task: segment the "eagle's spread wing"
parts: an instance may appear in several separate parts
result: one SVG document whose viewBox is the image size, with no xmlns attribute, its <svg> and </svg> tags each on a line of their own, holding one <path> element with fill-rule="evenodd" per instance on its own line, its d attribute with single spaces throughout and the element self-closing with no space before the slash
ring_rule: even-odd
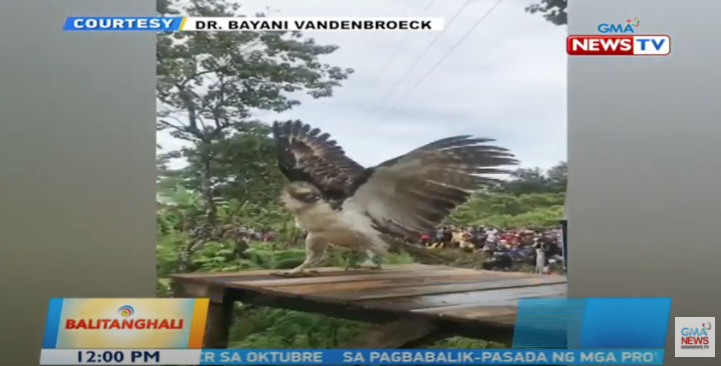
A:
<svg viewBox="0 0 721 366">
<path fill-rule="evenodd" d="M 444 139 L 431 143 L 402 156 L 387 161 L 369 170 L 370 177 L 358 186 L 349 204 L 369 215 L 379 230 L 412 238 L 418 235 L 432 231 L 453 209 L 467 200 L 472 192 L 498 179 L 486 175 L 510 173 L 502 166 L 510 166 L 519 164 L 507 149 L 487 144 L 495 140 L 484 138 L 473 138 L 469 136 L 458 136 Z"/>
<path fill-rule="evenodd" d="M 278 153 L 278 164 L 281 171 L 289 180 L 294 182 L 301 181 L 313 184 L 324 194 L 326 199 L 341 200 L 351 195 L 356 180 L 365 175 L 365 168 L 346 156 L 344 151 L 330 135 L 299 121 L 280 122 L 273 123 L 273 135 L 277 145 Z"/>
</svg>

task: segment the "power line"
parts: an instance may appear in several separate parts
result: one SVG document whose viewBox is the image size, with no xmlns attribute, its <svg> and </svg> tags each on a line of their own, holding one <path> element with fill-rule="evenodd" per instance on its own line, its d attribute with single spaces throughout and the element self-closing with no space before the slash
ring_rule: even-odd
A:
<svg viewBox="0 0 721 366">
<path fill-rule="evenodd" d="M 426 5 L 422 11 L 425 13 L 435 2 L 435 0 L 431 0 L 428 5 Z"/>
<path fill-rule="evenodd" d="M 369 90 L 372 93 L 376 88 L 379 84 L 383 77 L 390 68 L 393 62 L 405 45 L 409 38 L 409 34 L 405 34 L 405 36 L 400 43 L 391 56 L 389 60 L 386 65 L 377 78 L 374 84 Z M 435 0 L 431 0 L 422 10 L 422 12 L 425 16 L 426 11 L 435 3 Z"/>
<path fill-rule="evenodd" d="M 439 40 L 443 33 L 456 19 L 465 8 L 470 4 L 471 0 L 467 0 L 461 7 L 453 16 L 448 23 L 444 28 L 444 31 L 441 31 L 426 47 L 422 53 L 410 67 L 406 71 L 400 79 L 394 84 L 386 95 L 373 107 L 369 113 L 370 115 L 377 111 L 383 103 L 401 84 L 415 67 L 430 50 L 435 43 Z"/>
<path fill-rule="evenodd" d="M 452 53 L 486 18 L 491 14 L 496 7 L 498 7 L 503 0 L 498 0 L 456 43 L 452 46 L 444 56 L 433 65 L 429 71 L 424 74 L 418 82 L 414 84 L 412 88 L 398 101 L 380 117 L 380 121 L 372 127 L 374 128 L 389 114 L 397 107 L 414 91 L 422 84 L 425 79 L 435 71 Z"/>
</svg>

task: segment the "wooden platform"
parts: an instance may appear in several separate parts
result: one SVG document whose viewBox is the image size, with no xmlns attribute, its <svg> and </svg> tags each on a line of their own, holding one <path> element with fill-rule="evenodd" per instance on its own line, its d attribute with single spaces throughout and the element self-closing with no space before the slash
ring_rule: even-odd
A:
<svg viewBox="0 0 721 366">
<path fill-rule="evenodd" d="M 361 270 L 346 271 L 339 268 L 320 268 L 318 277 L 285 278 L 274 276 L 267 270 L 232 273 L 192 274 L 174 275 L 175 288 L 179 295 L 187 297 L 209 297 L 212 303 L 209 315 L 209 329 L 205 346 L 209 348 L 226 348 L 232 312 L 232 303 L 237 302 L 323 314 L 329 316 L 380 324 L 384 325 L 346 347 L 353 348 L 393 348 L 414 346 L 448 336 L 458 335 L 506 343 L 511 341 L 518 299 L 537 297 L 566 297 L 566 277 L 512 272 L 501 272 L 412 264 L 389 266 L 383 271 Z"/>
</svg>

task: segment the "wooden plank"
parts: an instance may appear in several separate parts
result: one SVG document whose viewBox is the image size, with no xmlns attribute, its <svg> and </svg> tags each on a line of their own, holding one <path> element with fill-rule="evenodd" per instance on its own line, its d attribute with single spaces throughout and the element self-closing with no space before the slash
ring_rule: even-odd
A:
<svg viewBox="0 0 721 366">
<path fill-rule="evenodd" d="M 490 279 L 519 278 L 526 278 L 539 275 L 524 273 L 515 273 L 488 271 L 482 271 L 438 266 L 418 265 L 399 265 L 383 271 L 360 270 L 348 271 L 337 268 L 319 268 L 320 276 L 295 278 L 285 278 L 274 276 L 269 270 L 251 271 L 235 273 L 220 273 L 188 274 L 173 276 L 174 281 L 185 283 L 206 283 L 210 282 L 216 285 L 238 288 L 245 288 L 249 285 L 255 287 L 293 287 L 293 293 L 313 293 L 317 290 L 300 286 L 312 286 L 316 284 L 325 284 L 321 287 L 325 291 L 337 284 L 360 281 L 396 281 L 400 279 L 427 279 L 433 281 L 432 277 L 444 277 L 442 281 L 450 281 L 444 284 L 452 283 L 451 275 L 466 278 L 472 278 L 478 275 L 478 281 L 486 281 Z M 363 286 L 350 285 L 351 288 L 363 288 Z M 374 286 L 384 287 L 378 284 Z"/>
<path fill-rule="evenodd" d="M 391 322 L 360 337 L 345 347 L 358 348 L 388 348 L 405 347 L 440 335 L 457 334 L 497 341 L 511 340 L 516 316 L 518 299 L 532 297 L 556 297 L 567 296 L 566 279 L 561 276 L 545 276 L 525 273 L 501 272 L 413 264 L 388 266 L 382 271 L 360 270 L 346 271 L 341 268 L 315 268 L 321 276 L 296 278 L 274 277 L 274 270 L 247 271 L 236 273 L 196 273 L 173 276 L 173 280 L 189 295 L 204 295 L 214 299 L 213 310 L 209 316 L 209 331 L 206 335 L 205 345 L 221 349 L 226 344 L 232 306 L 232 301 L 322 314 L 380 324 Z"/>
<path fill-rule="evenodd" d="M 439 307 L 425 309 L 413 310 L 412 313 L 421 313 L 441 315 L 446 314 L 452 312 L 456 313 L 464 310 L 476 308 L 481 307 L 496 307 L 513 308 L 517 308 L 518 303 L 519 299 L 501 299 L 499 300 L 491 301 L 487 301 L 482 304 L 470 304 L 454 305 Z"/>
<path fill-rule="evenodd" d="M 205 284 L 176 282 L 173 282 L 172 285 L 176 297 L 180 297 L 201 298 L 209 297 L 209 286 Z"/>
<path fill-rule="evenodd" d="M 222 287 L 210 284 L 196 283 L 187 283 L 174 281 L 170 283 L 174 293 L 174 297 L 187 298 L 209 298 L 211 302 L 218 303 L 225 301 L 225 289 Z"/>
<path fill-rule="evenodd" d="M 334 273 L 320 276 L 295 278 L 285 278 L 277 277 L 268 279 L 256 280 L 246 280 L 242 278 L 232 281 L 226 282 L 230 286 L 245 286 L 264 287 L 268 288 L 273 287 L 280 287 L 302 285 L 322 284 L 374 280 L 413 278 L 425 278 L 437 276 L 458 275 L 475 275 L 481 277 L 488 274 L 479 274 L 478 271 L 470 269 L 457 269 L 453 268 L 429 269 L 422 268 L 418 270 L 412 269 L 408 270 L 384 271 L 349 271 L 337 274 Z"/>
<path fill-rule="evenodd" d="M 481 306 L 483 307 L 478 307 L 461 310 L 457 312 L 445 312 L 440 314 L 440 316 L 447 316 L 465 319 L 492 319 L 504 317 L 514 317 L 514 324 L 515 322 L 515 317 L 518 311 L 517 307 L 511 306 Z"/>
<path fill-rule="evenodd" d="M 171 277 L 179 279 L 206 279 L 211 280 L 215 278 L 226 277 L 242 277 L 271 276 L 281 270 L 276 269 L 269 270 L 253 270 L 234 272 L 198 272 L 172 275 Z M 437 266 L 433 266 L 414 263 L 412 264 L 390 265 L 383 267 L 387 271 L 419 270 L 437 268 Z M 321 273 L 332 273 L 334 272 L 341 273 L 365 272 L 362 270 L 357 270 L 347 271 L 343 268 L 337 267 L 319 267 L 311 269 Z M 367 272 L 371 272 L 369 269 Z"/>
<path fill-rule="evenodd" d="M 361 291 L 367 291 L 371 289 L 385 289 L 409 287 L 450 285 L 468 283 L 476 283 L 490 281 L 497 281 L 507 279 L 507 277 L 499 276 L 492 276 L 473 274 L 463 274 L 453 273 L 448 275 L 430 276 L 432 277 L 420 276 L 389 278 L 384 276 L 372 280 L 358 281 L 338 281 L 329 283 L 309 284 L 304 284 L 285 286 L 268 286 L 278 291 L 299 294 L 311 294 L 315 293 L 319 294 L 340 292 Z M 529 274 L 528 278 L 535 278 Z"/>
<path fill-rule="evenodd" d="M 499 316 L 492 318 L 484 319 L 483 323 L 486 324 L 490 322 L 495 324 L 504 325 L 505 325 L 512 329 L 515 326 L 517 317 L 516 314 L 512 314 L 514 315 L 505 315 Z"/>
<path fill-rule="evenodd" d="M 441 307 L 426 309 L 414 310 L 411 312 L 426 313 L 434 313 L 455 312 L 467 309 L 469 309 L 481 306 L 504 306 L 517 307 L 520 299 L 501 299 L 497 300 L 487 301 L 480 305 L 476 304 L 469 304 L 453 305 Z M 522 298 L 537 298 L 541 297 L 546 298 L 563 298 L 567 296 L 566 292 L 550 296 L 527 296 Z"/>
<path fill-rule="evenodd" d="M 222 276 L 182 277 L 172 278 L 173 281 L 185 283 L 192 283 L 206 285 L 211 285 L 226 286 L 233 283 L 239 283 L 253 285 L 257 282 L 261 284 L 261 286 L 270 287 L 268 284 L 273 284 L 280 281 L 284 281 L 289 278 L 270 274 L 260 274 L 256 276 L 239 276 L 235 273 L 226 273 Z M 311 280 L 317 278 L 321 278 L 340 275 L 350 278 L 367 275 L 368 272 L 356 271 L 342 273 L 328 272 L 322 273 L 316 277 L 316 276 L 293 278 L 295 280 L 300 280 L 301 284 L 305 280 Z M 403 273 L 403 271 L 397 270 L 390 270 L 389 273 Z M 320 281 L 325 283 L 325 280 Z"/>
<path fill-rule="evenodd" d="M 360 300 L 386 299 L 404 297 L 446 294 L 491 290 L 497 289 L 566 284 L 565 279 L 549 278 L 539 276 L 515 279 L 496 280 L 484 281 L 482 280 L 470 283 L 442 284 L 423 286 L 385 287 L 365 289 L 352 292 L 340 292 L 323 293 L 319 295 L 336 298 L 355 301 Z"/>
<path fill-rule="evenodd" d="M 374 300 L 359 301 L 355 303 L 362 306 L 402 311 L 410 311 L 435 308 L 456 305 L 473 304 L 480 305 L 489 301 L 502 300 L 510 300 L 528 297 L 553 297 L 564 296 L 567 292 L 567 284 L 557 284 L 555 285 L 550 285 L 503 289 L 449 294 L 394 298 Z"/>
<path fill-rule="evenodd" d="M 475 320 L 484 319 L 491 319 L 503 317 L 513 316 L 517 315 L 518 308 L 511 303 L 515 302 L 507 300 L 499 303 L 507 303 L 508 305 L 495 304 L 490 306 L 486 305 L 470 307 L 464 309 L 454 310 L 450 310 L 446 309 L 441 311 L 436 310 L 433 312 L 431 311 L 425 313 L 427 314 L 432 314 L 434 313 L 441 317 L 451 317 L 463 319 L 471 319 Z"/>
<path fill-rule="evenodd" d="M 412 265 L 409 267 L 406 265 L 400 265 L 383 271 L 363 270 L 356 270 L 346 271 L 343 269 L 331 267 L 321 268 L 317 269 L 319 276 L 314 276 L 294 278 L 281 277 L 276 275 L 279 270 L 267 270 L 236 272 L 208 273 L 200 273 L 173 275 L 171 277 L 173 281 L 187 283 L 195 283 L 224 285 L 235 282 L 258 282 L 258 286 L 269 286 L 279 281 L 296 281 L 302 283 L 305 281 L 311 281 L 326 282 L 325 278 L 345 277 L 346 281 L 351 280 L 356 277 L 369 276 L 376 276 L 384 274 L 403 273 L 409 271 L 416 273 L 419 271 L 423 271 L 432 266 L 420 265 Z"/>
</svg>

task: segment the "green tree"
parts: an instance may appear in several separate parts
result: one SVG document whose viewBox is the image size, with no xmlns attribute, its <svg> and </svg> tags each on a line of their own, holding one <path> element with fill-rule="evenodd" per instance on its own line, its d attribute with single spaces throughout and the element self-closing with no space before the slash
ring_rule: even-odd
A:
<svg viewBox="0 0 721 366">
<path fill-rule="evenodd" d="M 520 168 L 513 172 L 509 180 L 502 185 L 502 191 L 506 193 L 515 194 L 542 193 L 546 193 L 550 191 L 549 180 L 544 171 L 537 167 L 535 168 Z"/>
<path fill-rule="evenodd" d="M 158 35 L 157 50 L 157 69 L 158 129 L 167 131 L 175 138 L 190 142 L 192 147 L 179 151 L 193 167 L 177 173 L 198 182 L 195 188 L 202 196 L 208 223 L 213 224 L 217 217 L 215 195 L 217 183 L 214 174 L 219 159 L 243 153 L 243 143 L 262 141 L 252 117 L 254 111 L 263 110 L 282 112 L 299 105 L 300 101 L 292 97 L 292 93 L 304 92 L 315 98 L 331 97 L 333 90 L 354 71 L 319 62 L 319 57 L 333 53 L 339 47 L 332 45 L 317 45 L 313 39 L 305 38 L 298 32 L 202 32 L 162 33 Z M 202 17 L 242 17 L 239 4 L 224 0 L 197 0 L 183 1 L 159 0 L 157 6 L 159 15 L 179 15 Z M 236 137 L 244 134 L 253 136 L 248 138 Z M 237 170 L 236 176 L 245 173 Z M 252 181 L 246 177 L 238 180 Z"/>
<path fill-rule="evenodd" d="M 543 15 L 544 18 L 555 25 L 567 25 L 567 10 L 568 0 L 540 0 L 539 3 L 528 6 L 525 10 L 532 14 L 538 13 Z"/>
<path fill-rule="evenodd" d="M 564 192 L 566 191 L 568 175 L 568 167 L 567 162 L 563 161 L 548 169 L 547 174 L 549 184 L 553 192 Z"/>
<path fill-rule="evenodd" d="M 525 194 L 562 193 L 566 191 L 567 179 L 567 163 L 562 161 L 557 164 L 546 171 L 539 168 L 519 168 L 511 174 L 509 179 L 500 183 L 493 187 L 492 191 L 517 195 Z"/>
<path fill-rule="evenodd" d="M 565 193 L 526 193 L 516 194 L 492 192 L 476 193 L 467 203 L 459 207 L 454 212 L 449 218 L 450 223 L 461 225 L 488 225 L 500 227 L 546 227 L 556 225 L 561 217 L 565 197 Z"/>
<path fill-rule="evenodd" d="M 212 163 L 209 167 L 209 174 L 212 178 L 213 195 L 227 201 L 233 199 L 241 201 L 248 201 L 258 204 L 265 204 L 275 200 L 285 179 L 278 168 L 274 142 L 270 136 L 270 128 L 267 124 L 256 122 L 247 122 L 237 126 L 236 133 L 225 138 L 214 142 L 213 147 L 214 152 Z M 185 153 L 189 157 L 187 166 L 176 170 L 166 170 L 161 173 L 161 187 L 175 187 L 178 183 L 189 189 L 198 189 L 201 185 L 200 176 L 203 168 L 202 161 L 196 158 L 199 154 L 189 147 Z"/>
<path fill-rule="evenodd" d="M 277 167 L 277 158 L 275 142 L 269 137 L 270 126 L 259 123 L 248 123 L 240 127 L 242 132 L 235 135 L 219 144 L 220 152 L 216 166 L 216 172 L 217 194 L 226 199 L 236 198 L 245 201 L 250 201 L 260 204 L 266 204 L 276 200 L 285 178 Z"/>
</svg>

